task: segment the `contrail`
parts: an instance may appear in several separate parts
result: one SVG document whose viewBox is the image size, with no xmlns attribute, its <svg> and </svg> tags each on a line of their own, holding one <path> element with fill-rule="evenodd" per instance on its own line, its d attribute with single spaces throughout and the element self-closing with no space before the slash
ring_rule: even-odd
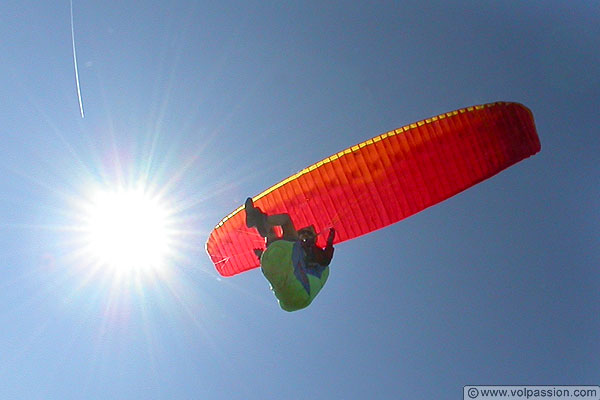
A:
<svg viewBox="0 0 600 400">
<path fill-rule="evenodd" d="M 81 94 L 79 78 L 76 51 L 75 41 L 74 34 L 73 9 L 73 2 L 74 1 L 70 0 L 70 17 L 71 27 L 72 49 L 74 66 L 76 83 L 77 92 L 80 111 L 81 117 L 84 118 L 84 112 Z"/>
</svg>

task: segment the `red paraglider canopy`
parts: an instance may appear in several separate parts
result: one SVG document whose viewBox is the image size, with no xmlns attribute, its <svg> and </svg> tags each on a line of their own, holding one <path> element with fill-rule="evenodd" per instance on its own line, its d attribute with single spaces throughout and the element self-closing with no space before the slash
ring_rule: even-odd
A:
<svg viewBox="0 0 600 400">
<path fill-rule="evenodd" d="M 255 205 L 268 214 L 289 213 L 297 228 L 313 224 L 319 233 L 333 226 L 336 230 L 336 243 L 354 238 L 397 222 L 444 200 L 490 177 L 539 151 L 540 145 L 531 111 L 521 104 L 499 102 L 471 107 L 447 113 L 388 132 L 346 149 L 302 170 L 254 197 Z M 206 249 L 218 272 L 224 276 L 232 276 L 260 265 L 252 249 L 264 247 L 264 241 L 255 231 L 245 226 L 245 213 L 242 205 L 218 223 L 208 238 Z M 318 243 L 323 245 L 325 238 L 321 234 Z"/>
</svg>

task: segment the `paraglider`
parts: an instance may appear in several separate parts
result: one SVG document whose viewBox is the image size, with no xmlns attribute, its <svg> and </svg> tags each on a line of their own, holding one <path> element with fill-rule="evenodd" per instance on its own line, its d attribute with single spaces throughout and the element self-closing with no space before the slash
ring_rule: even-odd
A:
<svg viewBox="0 0 600 400">
<path fill-rule="evenodd" d="M 246 226 L 257 230 L 260 235 L 265 238 L 266 250 L 258 249 L 254 250 L 260 261 L 262 273 L 269 282 L 281 308 L 286 311 L 294 311 L 307 307 L 314 299 L 323 287 L 329 276 L 329 266 L 334 252 L 333 243 L 335 236 L 335 230 L 331 228 L 328 235 L 326 247 L 322 248 L 316 245 L 316 234 L 313 227 L 307 227 L 297 230 L 288 214 L 267 215 L 254 205 L 252 199 L 248 198 L 245 203 Z M 281 227 L 281 236 L 274 231 L 276 227 Z"/>
<path fill-rule="evenodd" d="M 539 152 L 540 145 L 531 111 L 519 103 L 497 102 L 463 109 L 443 114 L 382 134 L 339 152 L 304 169 L 253 197 L 253 203 L 268 215 L 288 214 L 296 226 L 312 226 L 317 233 L 316 244 L 322 248 L 326 246 L 326 239 L 323 234 L 331 228 L 335 229 L 335 243 L 339 243 L 388 226 L 438 203 L 496 174 L 514 164 Z M 211 233 L 205 249 L 221 276 L 232 276 L 261 265 L 254 249 L 265 249 L 265 240 L 245 223 L 244 206 L 240 206 L 218 223 Z"/>
</svg>

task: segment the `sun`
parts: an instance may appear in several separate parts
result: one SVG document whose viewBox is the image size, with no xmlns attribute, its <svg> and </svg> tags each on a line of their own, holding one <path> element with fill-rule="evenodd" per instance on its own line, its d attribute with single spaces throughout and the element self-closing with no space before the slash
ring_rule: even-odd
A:
<svg viewBox="0 0 600 400">
<path fill-rule="evenodd" d="M 89 254 L 99 264 L 113 268 L 119 272 L 125 272 L 151 270 L 163 267 L 170 250 L 169 217 L 169 210 L 159 200 L 140 189 L 134 190 L 127 190 L 123 189 L 115 191 L 97 191 L 86 208 L 85 225 L 84 231 L 86 246 Z"/>
</svg>

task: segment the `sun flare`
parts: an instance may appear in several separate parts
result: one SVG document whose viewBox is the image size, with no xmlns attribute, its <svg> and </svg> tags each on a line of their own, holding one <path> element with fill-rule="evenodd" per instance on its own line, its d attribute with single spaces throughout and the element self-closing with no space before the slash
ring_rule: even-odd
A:
<svg viewBox="0 0 600 400">
<path fill-rule="evenodd" d="M 86 240 L 89 251 L 97 262 L 114 268 L 120 272 L 154 269 L 161 267 L 169 253 L 169 213 L 167 208 L 142 190 L 122 190 L 114 192 L 104 191 L 98 191 L 92 199 L 86 212 Z"/>
</svg>

